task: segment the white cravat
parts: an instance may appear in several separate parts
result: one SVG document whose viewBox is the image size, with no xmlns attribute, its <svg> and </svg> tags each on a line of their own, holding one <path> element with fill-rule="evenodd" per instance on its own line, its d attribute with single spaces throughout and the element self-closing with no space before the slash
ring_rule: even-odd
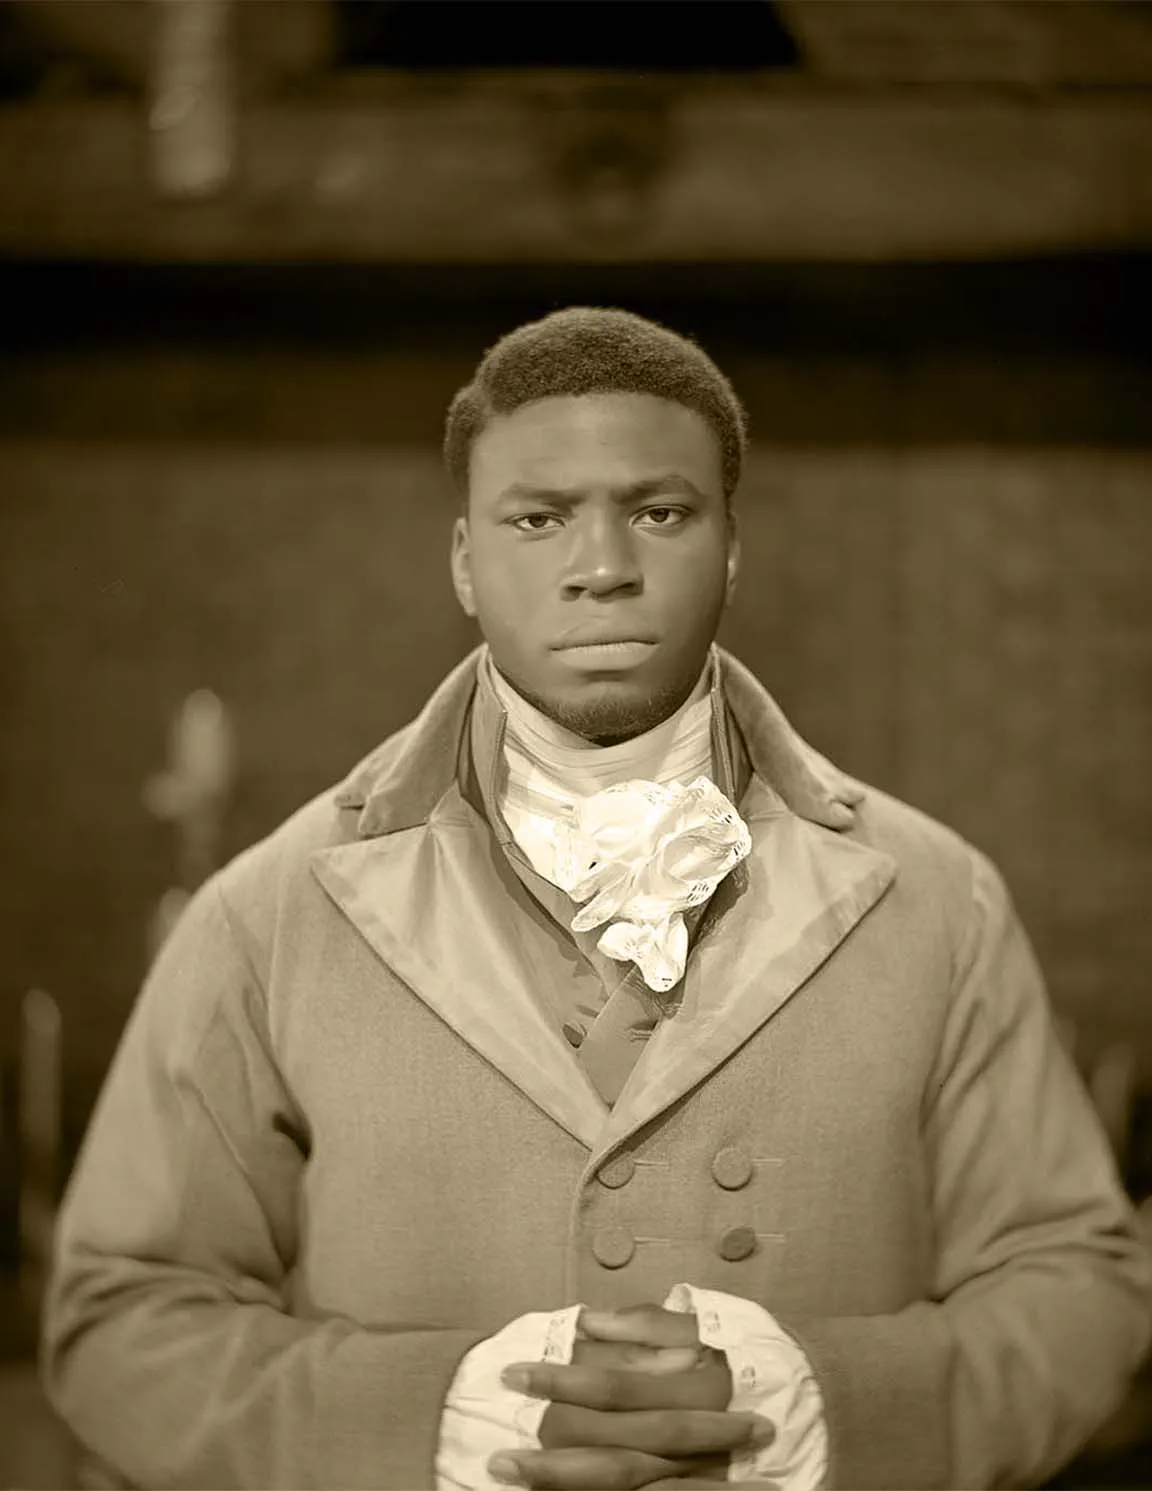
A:
<svg viewBox="0 0 1152 1491">
<path fill-rule="evenodd" d="M 504 764 L 498 796 L 500 810 L 514 839 L 537 872 L 555 884 L 556 824 L 569 818 L 576 801 L 633 778 L 668 783 L 713 776 L 710 685 L 712 664 L 710 659 L 689 698 L 672 716 L 644 734 L 612 746 L 599 746 L 561 726 L 530 704 L 504 679 L 486 653 L 484 663 L 492 687 L 508 718 L 503 750 Z"/>
<path fill-rule="evenodd" d="M 633 962 L 650 990 L 667 994 L 684 976 L 689 940 L 685 913 L 708 902 L 719 883 L 751 849 L 751 837 L 736 808 L 712 781 L 712 711 L 707 667 L 686 702 L 667 720 L 634 739 L 609 747 L 598 747 L 560 727 L 517 695 L 488 660 L 489 678 L 506 715 L 502 784 L 497 796 L 510 832 L 536 871 L 581 904 L 571 923 L 575 933 L 601 928 L 598 951 L 621 962 Z"/>
</svg>

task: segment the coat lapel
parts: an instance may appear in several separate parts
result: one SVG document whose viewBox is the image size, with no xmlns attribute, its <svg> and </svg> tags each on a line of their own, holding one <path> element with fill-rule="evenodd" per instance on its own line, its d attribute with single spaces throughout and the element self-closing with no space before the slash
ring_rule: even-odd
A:
<svg viewBox="0 0 1152 1491">
<path fill-rule="evenodd" d="M 417 719 L 359 766 L 335 797 L 337 807 L 358 810 L 357 839 L 317 851 L 312 867 L 327 892 L 387 965 L 458 1034 L 576 1139 L 600 1156 L 700 1083 L 782 1008 L 883 895 L 896 874 L 893 860 L 847 835 L 865 791 L 802 741 L 758 681 L 731 656 L 721 651 L 717 706 L 726 699 L 753 775 L 741 809 L 753 833 L 753 852 L 714 895 L 693 947 L 678 1003 L 657 1028 L 610 1111 L 560 1033 L 541 993 L 583 962 L 577 947 L 521 885 L 489 823 L 461 793 L 458 774 L 482 650 L 475 651 L 446 679 Z"/>
<path fill-rule="evenodd" d="M 632 1072 L 595 1147 L 598 1155 L 637 1130 L 707 1077 L 783 1007 L 885 893 L 897 871 L 889 856 L 792 814 L 770 788 L 754 778 L 743 807 L 753 838 L 753 849 L 747 860 L 718 888 L 689 960 L 678 1005 L 656 1030 Z"/>
<path fill-rule="evenodd" d="M 603 1128 L 608 1109 L 576 1062 L 569 1046 L 548 1016 L 541 995 L 580 955 L 523 889 L 486 825 L 452 786 L 424 825 L 319 851 L 313 858 L 313 868 L 323 887 L 388 966 L 458 1034 L 576 1139 L 591 1148 Z"/>
</svg>

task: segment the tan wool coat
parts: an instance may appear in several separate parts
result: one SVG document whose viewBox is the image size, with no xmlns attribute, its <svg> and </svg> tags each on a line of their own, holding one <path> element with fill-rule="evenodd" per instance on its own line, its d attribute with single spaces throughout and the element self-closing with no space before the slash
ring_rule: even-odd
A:
<svg viewBox="0 0 1152 1491">
<path fill-rule="evenodd" d="M 795 1335 L 812 1361 L 825 1401 L 835 1488 L 1035 1485 L 1074 1452 L 1114 1403 L 1148 1343 L 1150 1270 L 1096 1119 L 1053 1031 L 1036 963 L 996 870 L 956 835 L 871 788 L 851 815 L 834 811 L 847 782 L 796 737 L 769 696 L 734 658 L 718 652 L 715 750 L 732 754 L 753 853 L 721 886 L 695 932 L 686 975 L 645 1040 L 618 1017 L 638 996 L 625 971 L 578 1052 L 560 1034 L 558 1011 L 574 989 L 604 992 L 604 969 L 532 890 L 484 803 L 501 731 L 478 732 L 476 653 L 443 683 L 418 720 L 201 890 L 159 958 L 130 1019 L 66 1196 L 46 1320 L 44 1366 L 51 1397 L 82 1442 L 135 1487 L 430 1488 L 441 1402 L 469 1347 L 526 1311 L 658 1301 L 680 1280 L 758 1300 Z M 596 1063 L 622 1038 L 638 1045 L 609 1100 Z"/>
</svg>

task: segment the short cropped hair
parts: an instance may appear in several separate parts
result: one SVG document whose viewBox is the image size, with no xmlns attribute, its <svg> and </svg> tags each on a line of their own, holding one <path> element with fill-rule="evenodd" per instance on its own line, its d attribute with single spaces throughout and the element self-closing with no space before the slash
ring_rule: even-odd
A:
<svg viewBox="0 0 1152 1491">
<path fill-rule="evenodd" d="M 443 451 L 446 465 L 461 494 L 467 494 L 471 447 L 490 419 L 546 398 L 604 393 L 643 393 L 666 399 L 698 412 L 715 434 L 721 451 L 724 496 L 729 502 L 738 482 L 747 443 L 747 416 L 731 384 L 698 344 L 658 323 L 620 309 L 571 306 L 509 332 L 486 352 L 470 383 L 457 392 L 447 414 Z"/>
</svg>

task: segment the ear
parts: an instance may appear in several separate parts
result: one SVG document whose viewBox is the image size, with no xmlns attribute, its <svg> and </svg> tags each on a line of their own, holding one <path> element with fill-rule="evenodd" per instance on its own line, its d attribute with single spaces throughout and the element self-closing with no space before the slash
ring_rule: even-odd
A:
<svg viewBox="0 0 1152 1491">
<path fill-rule="evenodd" d="M 728 544 L 725 604 L 730 605 L 735 594 L 741 556 L 741 546 L 736 515 L 731 511 L 728 516 Z"/>
<path fill-rule="evenodd" d="M 472 578 L 470 540 L 467 518 L 463 515 L 456 518 L 453 528 L 450 562 L 453 584 L 457 598 L 465 614 L 473 619 L 477 616 Z"/>
</svg>

